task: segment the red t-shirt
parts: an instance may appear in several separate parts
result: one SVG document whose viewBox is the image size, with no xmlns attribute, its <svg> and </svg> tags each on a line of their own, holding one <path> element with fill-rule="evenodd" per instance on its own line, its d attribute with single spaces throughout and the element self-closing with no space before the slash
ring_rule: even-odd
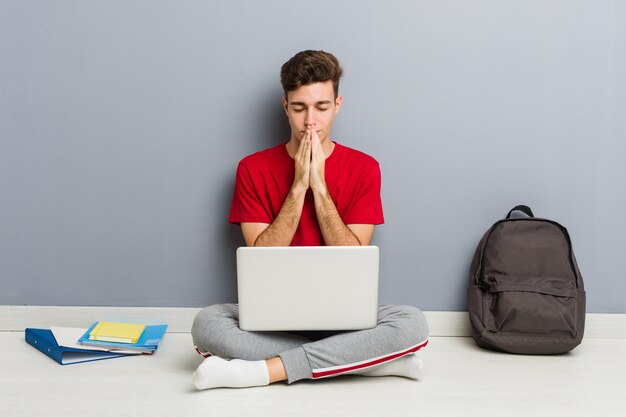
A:
<svg viewBox="0 0 626 417">
<path fill-rule="evenodd" d="M 290 157 L 284 144 L 252 154 L 240 161 L 237 169 L 235 189 L 229 219 L 230 223 L 255 222 L 271 224 L 277 216 L 292 186 L 295 174 L 294 160 Z M 369 155 L 336 143 L 333 151 L 325 162 L 325 180 L 332 199 L 344 224 L 383 224 L 384 220 L 380 194 L 381 184 L 381 176 L 378 162 Z M 312 192 L 310 188 L 306 194 L 301 219 L 290 246 L 321 246 L 325 244 L 317 220 Z"/>
</svg>

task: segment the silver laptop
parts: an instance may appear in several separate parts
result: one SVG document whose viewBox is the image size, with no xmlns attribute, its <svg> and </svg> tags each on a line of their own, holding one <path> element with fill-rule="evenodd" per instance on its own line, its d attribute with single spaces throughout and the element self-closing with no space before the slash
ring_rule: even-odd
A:
<svg viewBox="0 0 626 417">
<path fill-rule="evenodd" d="M 237 273 L 240 329 L 250 331 L 327 330 L 354 330 L 372 328 L 377 325 L 379 249 L 375 246 L 352 247 L 242 247 L 237 250 Z"/>
</svg>

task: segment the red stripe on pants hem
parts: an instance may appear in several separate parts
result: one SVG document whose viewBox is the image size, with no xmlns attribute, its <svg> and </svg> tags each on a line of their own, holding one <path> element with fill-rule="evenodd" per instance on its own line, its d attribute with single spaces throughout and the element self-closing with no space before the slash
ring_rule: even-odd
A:
<svg viewBox="0 0 626 417">
<path fill-rule="evenodd" d="M 361 363 L 357 365 L 348 366 L 341 368 L 334 369 L 326 371 L 314 372 L 312 373 L 313 379 L 327 377 L 339 374 L 357 370 L 369 367 L 393 360 L 411 353 L 413 353 L 420 349 L 424 347 L 428 344 L 428 339 L 425 342 L 406 351 L 401 352 L 394 354 L 381 358 L 376 359 L 369 362 Z"/>
<path fill-rule="evenodd" d="M 195 349 L 197 353 L 205 358 L 207 358 L 211 356 L 213 356 L 209 353 L 204 353 L 199 350 L 197 346 L 195 346 Z"/>
</svg>

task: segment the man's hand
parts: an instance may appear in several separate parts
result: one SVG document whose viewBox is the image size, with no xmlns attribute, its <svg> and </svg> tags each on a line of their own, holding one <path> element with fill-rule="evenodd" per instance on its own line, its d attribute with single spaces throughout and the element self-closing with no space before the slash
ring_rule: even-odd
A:
<svg viewBox="0 0 626 417">
<path fill-rule="evenodd" d="M 327 192 L 325 180 L 325 165 L 326 155 L 320 141 L 320 139 L 316 131 L 312 127 L 306 131 L 310 133 L 311 151 L 310 174 L 309 184 L 314 193 Z"/>
<path fill-rule="evenodd" d="M 325 165 L 326 155 L 323 148 L 317 131 L 311 126 L 306 129 L 295 156 L 295 174 L 293 187 L 300 192 L 308 190 L 310 188 L 315 192 L 326 192 L 325 173 Z"/>
<path fill-rule="evenodd" d="M 299 192 L 305 192 L 308 190 L 310 183 L 311 155 L 312 152 L 311 147 L 311 130 L 307 129 L 305 132 L 295 156 L 295 172 L 293 188 Z"/>
</svg>

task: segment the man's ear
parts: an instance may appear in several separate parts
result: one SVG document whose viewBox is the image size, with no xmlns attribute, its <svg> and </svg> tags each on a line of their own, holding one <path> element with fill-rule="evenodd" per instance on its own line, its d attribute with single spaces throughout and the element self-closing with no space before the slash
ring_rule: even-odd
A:
<svg viewBox="0 0 626 417">
<path fill-rule="evenodd" d="M 284 97 L 282 97 L 282 105 L 285 112 L 288 116 L 288 102 L 286 98 Z"/>
<path fill-rule="evenodd" d="M 339 110 L 339 109 L 341 106 L 343 101 L 343 97 L 342 96 L 338 96 L 335 100 L 335 107 L 336 105 L 335 111 L 335 115 Z"/>
</svg>

